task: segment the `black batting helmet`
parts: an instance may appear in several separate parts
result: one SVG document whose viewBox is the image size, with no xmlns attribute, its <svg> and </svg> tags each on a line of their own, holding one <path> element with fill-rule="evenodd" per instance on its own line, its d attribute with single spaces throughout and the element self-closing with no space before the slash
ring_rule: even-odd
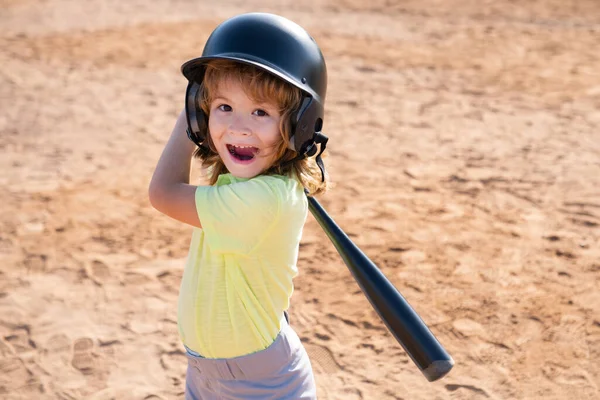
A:
<svg viewBox="0 0 600 400">
<path fill-rule="evenodd" d="M 207 117 L 199 105 L 199 97 L 206 63 L 216 59 L 224 59 L 252 65 L 273 74 L 300 89 L 304 95 L 303 100 L 292 121 L 292 129 L 288 147 L 302 155 L 314 155 L 317 150 L 315 144 L 326 142 L 326 137 L 320 133 L 323 125 L 324 109 L 327 81 L 326 65 L 320 49 L 312 37 L 300 26 L 284 17 L 265 13 L 250 13 L 239 15 L 224 21 L 213 31 L 206 43 L 201 57 L 190 60 L 182 65 L 181 70 L 189 82 L 186 92 L 186 113 L 188 125 L 188 136 L 199 146 L 203 145 L 207 129 Z"/>
</svg>

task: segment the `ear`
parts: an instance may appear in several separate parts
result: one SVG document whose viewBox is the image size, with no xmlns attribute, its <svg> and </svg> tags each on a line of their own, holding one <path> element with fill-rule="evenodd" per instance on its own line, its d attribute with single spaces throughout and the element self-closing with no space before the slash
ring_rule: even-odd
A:
<svg viewBox="0 0 600 400">
<path fill-rule="evenodd" d="M 200 106 L 200 102 L 202 93 L 202 89 L 201 85 L 194 81 L 189 81 L 186 91 L 186 99 L 185 103 L 186 117 L 188 126 L 187 133 L 189 139 L 199 147 L 206 146 L 207 119 L 208 119 L 205 113 Z"/>
</svg>

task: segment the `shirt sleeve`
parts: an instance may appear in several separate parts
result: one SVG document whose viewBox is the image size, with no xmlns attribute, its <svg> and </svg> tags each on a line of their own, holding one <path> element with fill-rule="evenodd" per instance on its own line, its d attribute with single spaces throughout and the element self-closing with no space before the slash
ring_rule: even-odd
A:
<svg viewBox="0 0 600 400">
<path fill-rule="evenodd" d="M 276 178 L 266 177 L 258 177 L 247 181 L 218 186 L 200 186 L 196 189 L 195 196 L 196 208 L 204 233 L 204 237 L 212 251 L 219 253 L 239 253 L 246 254 L 252 252 L 268 234 L 269 230 L 273 228 L 280 214 L 282 195 Z"/>
</svg>

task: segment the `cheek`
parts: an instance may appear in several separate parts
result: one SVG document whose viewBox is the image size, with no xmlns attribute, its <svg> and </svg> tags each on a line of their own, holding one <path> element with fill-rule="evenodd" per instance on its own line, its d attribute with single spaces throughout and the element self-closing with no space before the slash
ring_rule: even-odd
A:
<svg viewBox="0 0 600 400">
<path fill-rule="evenodd" d="M 215 117 L 210 117 L 208 123 L 208 128 L 210 135 L 213 140 L 213 141 L 218 140 L 218 139 L 221 135 L 223 130 L 222 127 L 222 121 L 218 120 L 220 119 Z"/>
<path fill-rule="evenodd" d="M 218 119 L 213 115 L 211 115 L 208 119 L 208 127 L 210 130 L 214 130 L 214 127 L 218 124 L 216 120 Z"/>
<path fill-rule="evenodd" d="M 280 132 L 280 128 L 279 121 L 273 121 L 265 131 L 265 136 L 264 141 L 268 143 L 269 145 L 273 145 L 278 143 L 282 140 L 282 136 Z"/>
</svg>

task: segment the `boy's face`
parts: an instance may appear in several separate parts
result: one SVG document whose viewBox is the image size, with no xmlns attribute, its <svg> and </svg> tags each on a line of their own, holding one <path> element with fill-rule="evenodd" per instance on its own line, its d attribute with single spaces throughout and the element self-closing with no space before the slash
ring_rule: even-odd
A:
<svg viewBox="0 0 600 400">
<path fill-rule="evenodd" d="M 249 98 L 238 81 L 231 79 L 227 79 L 219 83 L 219 88 L 210 105 L 209 130 L 213 143 L 229 172 L 236 177 L 245 178 L 252 178 L 267 170 L 275 161 L 278 144 L 282 140 L 279 129 L 281 116 L 275 104 L 271 103 L 258 103 Z"/>
</svg>

